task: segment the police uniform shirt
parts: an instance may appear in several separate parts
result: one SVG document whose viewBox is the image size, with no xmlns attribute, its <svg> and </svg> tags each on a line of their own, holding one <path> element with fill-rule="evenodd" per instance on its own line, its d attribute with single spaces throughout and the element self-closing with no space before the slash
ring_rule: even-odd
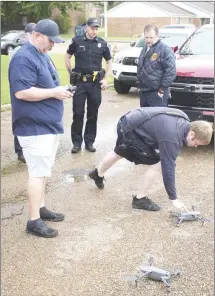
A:
<svg viewBox="0 0 215 296">
<path fill-rule="evenodd" d="M 102 66 L 102 58 L 103 58 L 107 61 L 112 59 L 111 55 L 110 50 L 105 40 L 99 37 L 97 37 L 93 39 L 88 39 L 85 34 L 84 36 L 78 37 L 74 37 L 67 51 L 68 55 L 73 55 L 74 53 L 75 59 L 75 71 L 79 72 L 83 74 L 92 74 L 93 71 L 97 71 L 101 70 Z"/>
</svg>

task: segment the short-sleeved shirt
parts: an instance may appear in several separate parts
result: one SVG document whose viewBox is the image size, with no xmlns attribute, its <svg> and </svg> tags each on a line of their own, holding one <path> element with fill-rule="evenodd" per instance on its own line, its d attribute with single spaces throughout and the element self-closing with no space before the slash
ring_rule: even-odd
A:
<svg viewBox="0 0 215 296">
<path fill-rule="evenodd" d="M 103 57 L 106 61 L 111 60 L 111 55 L 109 47 L 107 43 L 104 39 L 97 37 L 93 39 L 88 39 L 85 34 L 84 36 L 78 37 L 74 37 L 71 42 L 71 43 L 68 48 L 67 53 L 70 55 L 74 55 L 75 57 L 75 68 L 74 70 L 83 74 L 90 74 L 94 71 L 98 71 L 101 70 L 102 66 L 102 59 Z"/>
<path fill-rule="evenodd" d="M 53 98 L 51 98 L 33 102 L 15 98 L 15 93 L 19 91 L 26 90 L 32 87 L 43 89 L 50 89 L 60 85 L 59 77 L 55 67 L 50 57 L 46 54 L 40 53 L 31 43 L 27 43 L 18 50 L 11 60 L 9 67 L 9 76 L 10 90 L 12 109 L 12 124 L 13 134 L 19 136 L 29 136 L 49 134 L 56 134 L 63 133 L 63 124 L 62 120 L 63 114 L 63 101 Z"/>
<path fill-rule="evenodd" d="M 21 47 L 29 41 L 25 40 L 22 40 L 21 44 L 19 46 L 15 47 L 13 51 L 12 51 L 10 55 L 10 59 L 12 59 L 12 58 L 16 52 L 20 49 L 21 49 Z"/>
</svg>

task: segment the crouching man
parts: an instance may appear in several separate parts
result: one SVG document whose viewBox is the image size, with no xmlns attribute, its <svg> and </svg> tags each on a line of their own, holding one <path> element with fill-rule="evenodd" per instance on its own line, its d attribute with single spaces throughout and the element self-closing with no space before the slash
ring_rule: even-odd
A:
<svg viewBox="0 0 215 296">
<path fill-rule="evenodd" d="M 117 132 L 118 136 L 115 149 L 106 156 L 97 168 L 89 173 L 89 177 L 93 180 L 98 188 L 104 189 L 104 175 L 106 171 L 122 158 L 126 158 L 128 161 L 133 162 L 137 165 L 139 164 L 150 165 L 143 178 L 143 198 L 133 197 L 132 204 L 133 208 L 151 211 L 157 211 L 161 208 L 147 197 L 147 191 L 155 180 L 156 174 L 161 165 L 164 185 L 170 200 L 175 207 L 179 209 L 186 209 L 185 205 L 177 199 L 175 183 L 175 161 L 184 144 L 190 147 L 196 147 L 202 145 L 209 145 L 213 132 L 212 124 L 205 121 L 198 121 L 190 122 L 188 116 L 181 110 L 163 107 L 143 107 L 127 113 L 119 120 L 117 127 Z"/>
</svg>

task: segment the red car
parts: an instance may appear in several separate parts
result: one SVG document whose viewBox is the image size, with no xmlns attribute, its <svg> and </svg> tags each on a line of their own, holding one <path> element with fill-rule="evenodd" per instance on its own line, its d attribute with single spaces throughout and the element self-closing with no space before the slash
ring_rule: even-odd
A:
<svg viewBox="0 0 215 296">
<path fill-rule="evenodd" d="M 177 108 L 182 110 L 187 113 L 191 120 L 205 119 L 214 123 L 214 24 L 210 25 L 204 25 L 197 29 L 185 42 L 176 53 L 176 59 L 177 76 L 170 88 L 171 90 L 171 97 L 169 101 L 169 107 Z"/>
</svg>

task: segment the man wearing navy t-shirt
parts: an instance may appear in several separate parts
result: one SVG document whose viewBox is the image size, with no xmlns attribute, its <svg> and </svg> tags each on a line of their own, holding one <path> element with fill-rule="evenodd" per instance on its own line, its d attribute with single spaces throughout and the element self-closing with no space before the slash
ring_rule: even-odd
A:
<svg viewBox="0 0 215 296">
<path fill-rule="evenodd" d="M 17 136 L 23 152 L 28 168 L 29 177 L 27 186 L 27 190 L 29 206 L 29 219 L 27 225 L 27 232 L 40 236 L 48 238 L 57 236 L 58 232 L 45 224 L 44 220 L 55 221 L 60 221 L 64 220 L 64 215 L 50 211 L 45 206 L 45 191 L 46 177 L 51 177 L 51 169 L 54 164 L 57 149 L 59 141 L 59 134 L 64 133 L 62 120 L 63 112 L 63 100 L 72 97 L 72 93 L 68 91 L 66 87 L 60 86 L 59 76 L 53 63 L 50 58 L 46 53 L 51 50 L 55 43 L 61 43 L 65 41 L 59 37 L 59 29 L 57 24 L 53 20 L 45 19 L 38 22 L 35 27 L 29 42 L 23 46 L 14 56 L 11 61 L 9 67 L 9 76 L 12 111 L 12 124 L 13 134 Z"/>
<path fill-rule="evenodd" d="M 28 42 L 30 38 L 34 28 L 36 24 L 34 23 L 28 23 L 25 27 L 25 33 L 26 39 L 22 40 L 22 44 L 21 45 L 16 47 L 11 53 L 10 57 L 12 60 L 12 58 L 21 47 Z M 24 163 L 26 163 L 25 159 L 23 155 L 22 148 L 19 143 L 17 136 L 14 136 L 14 142 L 15 154 L 16 152 L 18 156 L 18 160 L 19 160 Z"/>
</svg>

